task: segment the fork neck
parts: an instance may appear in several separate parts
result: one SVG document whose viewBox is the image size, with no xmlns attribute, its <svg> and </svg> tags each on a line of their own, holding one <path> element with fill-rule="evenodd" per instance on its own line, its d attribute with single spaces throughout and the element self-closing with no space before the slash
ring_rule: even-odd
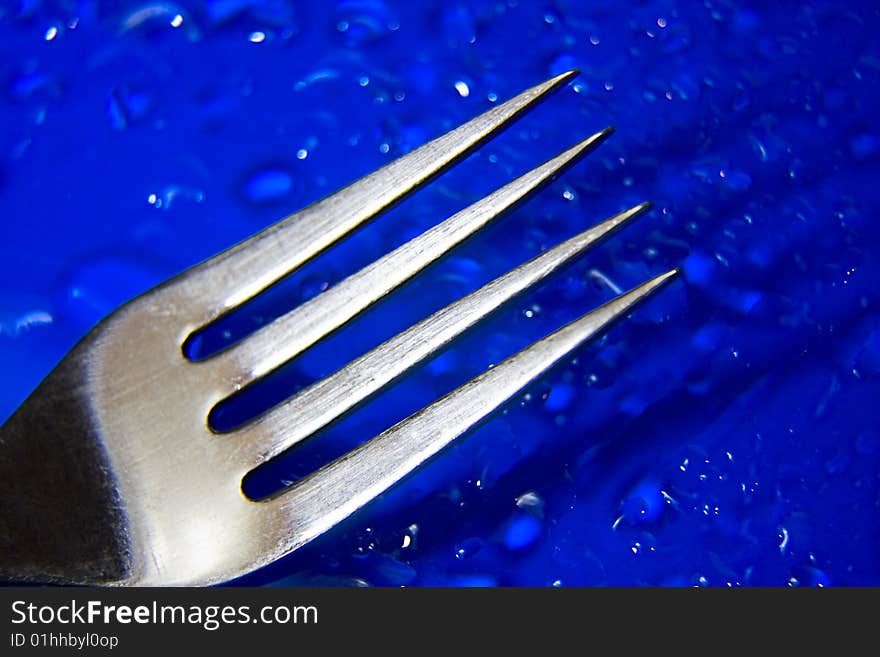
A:
<svg viewBox="0 0 880 657">
<path fill-rule="evenodd" d="M 0 581 L 78 584 L 107 584 L 124 580 L 129 564 L 124 516 L 105 450 L 91 424 L 80 378 L 67 357 L 0 429 Z"/>
</svg>

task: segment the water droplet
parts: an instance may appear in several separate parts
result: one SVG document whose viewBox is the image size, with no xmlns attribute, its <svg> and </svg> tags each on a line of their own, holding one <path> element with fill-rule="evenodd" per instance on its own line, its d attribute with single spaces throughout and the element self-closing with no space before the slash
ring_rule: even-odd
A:
<svg viewBox="0 0 880 657">
<path fill-rule="evenodd" d="M 48 311 L 44 310 L 34 309 L 7 318 L 0 314 L 0 335 L 4 335 L 13 338 L 39 327 L 51 325 L 54 321 L 53 317 Z"/>
<path fill-rule="evenodd" d="M 401 546 L 404 549 L 415 550 L 417 547 L 417 542 L 419 527 L 417 524 L 413 523 L 407 529 L 402 539 Z"/>
<path fill-rule="evenodd" d="M 469 87 L 465 81 L 459 80 L 454 83 L 454 87 L 460 97 L 465 98 L 469 96 L 470 92 Z"/>
<path fill-rule="evenodd" d="M 545 503 L 543 498 L 534 491 L 529 491 L 522 494 L 516 499 L 516 506 L 524 511 L 531 513 L 539 518 L 543 518 Z"/>
<path fill-rule="evenodd" d="M 534 514 L 520 512 L 509 518 L 503 531 L 503 540 L 505 547 L 514 551 L 526 549 L 535 543 L 538 539 L 542 531 L 542 523 Z"/>
<path fill-rule="evenodd" d="M 659 484 L 652 479 L 644 479 L 634 486 L 620 503 L 620 512 L 625 520 L 632 525 L 649 523 L 657 520 L 668 505 L 665 500 Z"/>
<path fill-rule="evenodd" d="M 751 186 L 752 182 L 751 177 L 746 173 L 741 171 L 723 170 L 719 173 L 719 175 L 723 182 L 725 187 L 734 191 L 745 191 Z"/>
<path fill-rule="evenodd" d="M 397 23 L 388 6 L 380 0 L 343 0 L 336 5 L 336 30 L 344 35 L 346 43 L 353 46 L 361 46 L 366 43 L 383 38 L 392 31 L 392 26 Z"/>
<path fill-rule="evenodd" d="M 779 550 L 781 554 L 785 554 L 789 543 L 790 537 L 788 530 L 784 527 L 779 527 L 779 537 L 780 541 L 778 545 Z"/>
<path fill-rule="evenodd" d="M 318 83 L 335 80 L 340 77 L 340 71 L 334 68 L 321 68 L 311 72 L 303 78 L 297 81 L 294 85 L 294 91 L 301 91 L 310 87 Z"/>
<path fill-rule="evenodd" d="M 552 412 L 558 412 L 567 409 L 571 404 L 575 397 L 575 390 L 572 385 L 565 383 L 561 383 L 554 386 L 551 390 L 544 404 L 545 408 Z"/>
<path fill-rule="evenodd" d="M 524 316 L 529 319 L 533 318 L 539 315 L 541 311 L 541 307 L 536 304 L 532 304 L 532 305 L 522 311 Z"/>
<path fill-rule="evenodd" d="M 647 401 L 641 396 L 637 394 L 631 394 L 623 398 L 620 402 L 618 408 L 623 412 L 632 417 L 637 417 L 641 415 L 647 407 Z"/>
<path fill-rule="evenodd" d="M 475 43 L 476 39 L 476 28 L 474 19 L 466 4 L 461 3 L 457 3 L 450 7 L 444 7 L 442 15 L 442 27 L 447 43 L 450 47 L 457 47 Z"/>
<path fill-rule="evenodd" d="M 822 588 L 834 585 L 832 577 L 824 571 L 816 567 L 808 566 L 809 567 L 798 568 L 794 569 L 790 582 L 792 579 L 800 585 Z"/>
<path fill-rule="evenodd" d="M 183 8 L 172 2 L 158 2 L 150 4 L 145 4 L 124 15 L 120 23 L 120 32 L 124 34 L 129 33 L 136 33 L 149 38 L 155 38 L 178 31 L 191 41 L 200 38 L 200 29 Z M 186 24 L 184 29 L 179 29 Z"/>
<path fill-rule="evenodd" d="M 703 287 L 709 284 L 717 273 L 718 269 L 717 261 L 703 253 L 695 251 L 683 261 L 683 273 L 685 278 L 688 282 L 700 287 Z"/>
<path fill-rule="evenodd" d="M 193 188 L 174 185 L 168 185 L 163 188 L 160 193 L 150 193 L 147 198 L 147 202 L 157 209 L 170 210 L 178 201 L 187 201 L 197 203 L 202 203 L 205 199 L 205 193 L 201 190 Z"/>
<path fill-rule="evenodd" d="M 464 559 L 475 555 L 484 547 L 485 543 L 482 539 L 475 537 L 466 539 L 456 548 L 455 553 L 456 559 Z"/>
<path fill-rule="evenodd" d="M 270 166 L 259 170 L 247 176 L 244 183 L 244 195 L 250 201 L 257 204 L 273 203 L 283 199 L 294 189 L 294 179 L 292 173 L 282 168 Z"/>
</svg>

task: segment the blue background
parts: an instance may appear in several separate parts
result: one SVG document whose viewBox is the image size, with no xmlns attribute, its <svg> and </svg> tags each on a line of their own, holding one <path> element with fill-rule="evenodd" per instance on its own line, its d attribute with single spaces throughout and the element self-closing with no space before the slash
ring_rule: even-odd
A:
<svg viewBox="0 0 880 657">
<path fill-rule="evenodd" d="M 89 327 L 123 301 L 541 80 L 573 67 L 583 71 L 578 80 L 438 181 L 294 276 L 246 319 L 253 328 L 581 138 L 612 123 L 618 134 L 562 178 L 384 303 L 293 364 L 263 390 L 264 404 L 282 397 L 500 273 L 626 206 L 652 199 L 655 209 L 540 289 L 514 303 L 393 390 L 275 465 L 251 483 L 257 490 L 290 480 L 362 441 L 507 355 L 653 274 L 683 264 L 686 274 L 599 342 L 581 351 L 404 485 L 315 543 L 248 579 L 246 583 L 373 585 L 880 585 L 880 431 L 880 319 L 877 284 L 880 51 L 875 2 L 529 2 L 237 1 L 147 2 L 2 0 L 0 19 L 0 419 L 5 419 Z"/>
</svg>

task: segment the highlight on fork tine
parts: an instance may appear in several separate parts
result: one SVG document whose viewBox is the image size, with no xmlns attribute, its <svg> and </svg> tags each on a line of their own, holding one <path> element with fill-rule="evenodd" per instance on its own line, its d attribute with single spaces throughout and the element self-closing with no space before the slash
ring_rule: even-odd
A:
<svg viewBox="0 0 880 657">
<path fill-rule="evenodd" d="M 633 288 L 522 350 L 329 464 L 305 477 L 292 486 L 269 498 L 264 502 L 282 508 L 284 513 L 293 513 L 302 499 L 321 499 L 321 507 L 310 526 L 304 527 L 306 542 L 328 530 L 407 476 L 447 447 L 460 436 L 485 420 L 514 396 L 576 349 L 598 335 L 677 276 L 679 270 L 671 270 Z"/>
</svg>

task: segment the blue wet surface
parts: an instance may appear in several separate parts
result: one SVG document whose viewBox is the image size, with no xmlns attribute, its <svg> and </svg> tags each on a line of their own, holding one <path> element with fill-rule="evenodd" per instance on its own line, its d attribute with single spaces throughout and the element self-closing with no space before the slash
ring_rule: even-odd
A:
<svg viewBox="0 0 880 657">
<path fill-rule="evenodd" d="M 652 199 L 655 209 L 540 289 L 515 303 L 367 407 L 260 474 L 256 490 L 293 480 L 623 289 L 680 264 L 685 275 L 597 343 L 584 349 L 408 482 L 312 545 L 248 579 L 247 583 L 415 585 L 880 585 L 880 330 L 878 258 L 880 23 L 875 2 L 642 2 L 312 2 L 237 0 L 158 2 L 3 0 L 0 11 L 0 419 L 6 418 L 88 328 L 119 303 L 552 74 L 579 67 L 579 79 L 450 173 L 299 273 L 242 321 L 256 327 L 591 132 L 614 123 L 618 134 L 558 181 L 387 301 L 299 360 L 262 390 L 263 402 L 279 399 L 507 269 L 625 207 Z"/>
</svg>

